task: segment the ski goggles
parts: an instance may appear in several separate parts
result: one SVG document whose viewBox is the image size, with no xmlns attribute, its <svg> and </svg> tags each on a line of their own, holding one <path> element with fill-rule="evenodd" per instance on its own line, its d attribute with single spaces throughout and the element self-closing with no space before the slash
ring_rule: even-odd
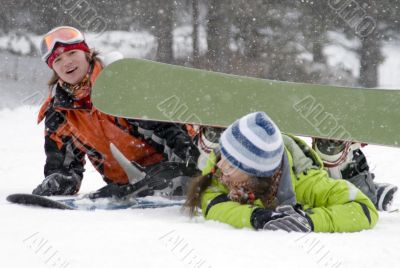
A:
<svg viewBox="0 0 400 268">
<path fill-rule="evenodd" d="M 57 43 L 67 44 L 66 45 L 78 43 L 85 41 L 83 34 L 75 28 L 67 26 L 61 26 L 63 27 L 58 27 L 52 30 L 46 34 L 43 38 L 41 42 L 41 48 L 42 60 L 46 62 L 53 51 Z"/>
</svg>

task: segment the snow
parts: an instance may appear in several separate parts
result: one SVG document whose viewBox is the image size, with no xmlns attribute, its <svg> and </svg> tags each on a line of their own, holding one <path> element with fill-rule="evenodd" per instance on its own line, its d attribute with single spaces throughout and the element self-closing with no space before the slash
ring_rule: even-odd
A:
<svg viewBox="0 0 400 268">
<path fill-rule="evenodd" d="M 1 267 L 109 267 L 113 266 L 136 267 L 219 267 L 228 266 L 232 267 L 296 267 L 300 266 L 305 267 L 396 267 L 400 261 L 400 213 L 380 213 L 380 219 L 376 227 L 372 230 L 348 234 L 308 234 L 243 230 L 238 230 L 221 223 L 204 221 L 201 217 L 190 219 L 177 208 L 88 212 L 84 211 L 61 211 L 48 209 L 32 208 L 9 204 L 5 199 L 8 194 L 19 192 L 28 193 L 42 180 L 42 169 L 45 158 L 43 147 L 43 125 L 35 125 L 38 106 L 25 106 L 12 110 L 0 110 L 1 140 L 0 149 L 2 153 L 0 169 L 2 176 L 0 183 L 0 237 Z M 399 184 L 399 167 L 396 160 L 400 158 L 400 149 L 374 146 L 369 145 L 364 150 L 378 181 Z M 88 193 L 104 185 L 100 177 L 89 163 L 80 193 Z M 399 199 L 395 199 L 394 207 L 399 207 Z"/>
</svg>

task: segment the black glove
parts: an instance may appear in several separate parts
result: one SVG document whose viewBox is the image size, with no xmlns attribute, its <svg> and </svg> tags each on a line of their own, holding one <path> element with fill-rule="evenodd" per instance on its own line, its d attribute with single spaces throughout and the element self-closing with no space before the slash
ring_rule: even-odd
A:
<svg viewBox="0 0 400 268">
<path fill-rule="evenodd" d="M 151 195 L 158 191 L 164 195 L 184 195 L 186 187 L 188 184 L 191 178 L 195 176 L 198 171 L 196 164 L 192 163 L 188 164 L 175 162 L 162 162 L 146 168 L 145 167 L 144 171 L 147 175 L 143 181 L 146 186 L 144 187 L 145 191 L 143 191 L 140 195 L 144 196 L 147 195 Z M 146 188 L 150 192 L 146 193 Z"/>
<path fill-rule="evenodd" d="M 114 183 L 110 183 L 105 186 L 94 192 L 89 194 L 88 197 L 92 199 L 101 198 L 108 198 L 112 197 L 121 198 L 128 195 L 133 193 L 135 191 L 136 187 L 133 185 L 129 184 L 121 185 Z"/>
<path fill-rule="evenodd" d="M 59 173 L 54 173 L 49 175 L 44 179 L 42 183 L 35 188 L 32 193 L 36 195 L 46 196 L 57 195 L 72 195 L 78 192 L 80 188 L 82 177 L 72 171 L 72 175 L 67 175 Z"/>
<path fill-rule="evenodd" d="M 186 187 L 190 181 L 190 178 L 194 176 L 198 171 L 195 165 L 191 164 L 187 166 L 183 163 L 173 162 L 162 162 L 157 164 L 143 168 L 141 167 L 142 171 L 146 173 L 146 177 L 134 184 L 130 184 L 120 185 L 111 183 L 104 187 L 93 193 L 89 194 L 89 198 L 103 198 L 114 197 L 121 198 L 128 195 L 138 197 L 153 195 L 156 193 L 161 195 L 174 196 L 181 196 L 185 194 Z"/>
<path fill-rule="evenodd" d="M 189 164 L 193 164 L 197 165 L 197 161 L 200 155 L 199 149 L 198 149 L 196 145 L 193 144 L 192 141 L 188 140 L 184 140 L 177 138 L 177 140 L 173 149 L 174 153 L 184 162 Z"/>
<path fill-rule="evenodd" d="M 284 230 L 288 232 L 294 231 L 299 232 L 311 232 L 313 228 L 312 222 L 302 210 L 296 206 L 295 207 L 287 205 L 277 207 L 275 211 L 267 209 L 257 209 L 253 211 L 251 218 L 251 223 L 255 229 L 274 230 Z"/>
</svg>

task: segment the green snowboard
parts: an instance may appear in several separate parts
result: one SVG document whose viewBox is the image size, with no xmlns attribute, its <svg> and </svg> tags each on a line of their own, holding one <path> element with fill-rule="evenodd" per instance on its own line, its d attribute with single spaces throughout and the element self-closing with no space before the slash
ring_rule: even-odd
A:
<svg viewBox="0 0 400 268">
<path fill-rule="evenodd" d="M 123 59 L 106 67 L 95 82 L 92 93 L 92 99 L 95 106 L 104 113 L 128 118 L 199 124 L 212 126 L 225 127 L 244 115 L 256 111 L 265 111 L 277 124 L 281 131 L 297 135 L 355 141 L 391 146 L 400 146 L 400 90 L 352 88 L 277 81 L 238 76 L 201 70 L 137 59 Z"/>
</svg>

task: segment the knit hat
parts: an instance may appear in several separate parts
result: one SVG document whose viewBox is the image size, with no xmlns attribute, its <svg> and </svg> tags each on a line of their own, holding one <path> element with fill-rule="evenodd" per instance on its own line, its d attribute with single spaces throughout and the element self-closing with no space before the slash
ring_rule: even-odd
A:
<svg viewBox="0 0 400 268">
<path fill-rule="evenodd" d="M 63 53 L 72 50 L 81 50 L 88 53 L 91 51 L 85 41 L 81 41 L 83 42 L 72 44 L 68 44 L 58 43 L 53 50 L 47 61 L 48 66 L 51 68 L 52 68 L 53 63 L 56 58 Z"/>
<path fill-rule="evenodd" d="M 246 115 L 229 126 L 223 133 L 220 138 L 221 154 L 232 166 L 252 176 L 263 177 L 267 177 L 272 176 L 279 167 L 284 153 L 284 146 L 281 132 L 274 122 L 263 112 L 257 112 Z"/>
</svg>

